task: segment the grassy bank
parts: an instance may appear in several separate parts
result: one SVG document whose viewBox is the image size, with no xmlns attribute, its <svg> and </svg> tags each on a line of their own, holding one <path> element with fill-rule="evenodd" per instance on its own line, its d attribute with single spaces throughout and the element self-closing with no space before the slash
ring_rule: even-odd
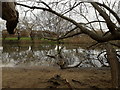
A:
<svg viewBox="0 0 120 90">
<path fill-rule="evenodd" d="M 16 37 L 9 37 L 7 38 L 3 39 L 5 40 L 18 40 L 18 38 Z M 31 38 L 29 37 L 24 37 L 20 38 L 20 40 L 31 40 Z"/>
<path fill-rule="evenodd" d="M 13 41 L 18 42 L 25 42 L 23 43 L 27 42 L 40 43 L 56 43 L 56 41 L 53 41 L 42 38 L 34 38 L 33 40 L 29 37 L 24 37 L 20 38 L 20 40 L 17 39 L 19 38 L 13 37 L 8 37 L 4 39 L 3 38 L 3 42 L 7 42 L 11 41 L 15 42 Z M 83 44 L 91 43 L 95 42 L 95 41 L 86 36 L 82 36 L 84 37 L 73 37 L 61 40 L 61 42 L 65 43 L 69 43 L 80 44 L 85 43 Z"/>
<path fill-rule="evenodd" d="M 21 44 L 32 43 L 36 44 L 43 43 L 54 44 L 58 43 L 55 41 L 53 41 L 42 38 L 34 38 L 33 40 L 29 37 L 24 37 L 20 38 L 20 40 L 17 39 L 19 38 L 13 37 L 7 37 L 9 38 L 2 39 L 3 43 L 23 43 Z M 68 44 L 92 44 L 96 42 L 96 41 L 87 36 L 81 36 L 83 37 L 78 36 L 77 37 L 73 37 L 61 40 L 61 43 Z M 118 41 L 111 41 L 114 43 L 120 44 L 120 41 L 116 40 Z"/>
</svg>

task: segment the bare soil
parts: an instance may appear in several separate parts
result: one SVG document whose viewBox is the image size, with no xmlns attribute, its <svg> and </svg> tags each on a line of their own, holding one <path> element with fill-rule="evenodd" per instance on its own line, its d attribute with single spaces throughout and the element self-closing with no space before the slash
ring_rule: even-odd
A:
<svg viewBox="0 0 120 90">
<path fill-rule="evenodd" d="M 93 88 L 111 88 L 112 84 L 111 83 L 111 78 L 110 69 L 108 67 L 104 68 L 78 68 L 64 69 L 62 70 L 58 68 L 50 67 L 27 67 L 29 68 L 24 67 L 20 68 L 21 67 L 10 67 L 8 68 L 2 68 L 2 87 L 5 88 L 53 88 L 51 87 L 60 88 Z M 56 75 L 61 77 L 64 81 L 65 79 L 67 83 L 66 83 L 60 84 L 62 83 L 50 81 L 52 79 L 55 77 L 56 77 Z"/>
</svg>

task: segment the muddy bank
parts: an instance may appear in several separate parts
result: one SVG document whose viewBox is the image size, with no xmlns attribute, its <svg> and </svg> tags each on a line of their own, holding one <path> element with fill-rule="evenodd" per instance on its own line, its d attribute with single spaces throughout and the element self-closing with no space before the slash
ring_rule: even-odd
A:
<svg viewBox="0 0 120 90">
<path fill-rule="evenodd" d="M 58 68 L 48 67 L 39 67 L 19 68 L 21 67 L 14 68 L 10 67 L 12 68 L 2 68 L 2 87 L 5 88 L 49 88 L 53 87 L 58 88 L 66 88 L 70 87 L 66 84 L 62 84 L 58 82 L 57 83 L 57 87 L 56 84 L 52 81 L 49 80 L 57 75 L 61 77 L 62 79 L 66 80 L 69 85 L 73 88 L 88 88 L 92 87 L 99 88 L 111 88 L 111 78 L 110 69 L 108 68 L 74 68 L 62 70 Z"/>
</svg>

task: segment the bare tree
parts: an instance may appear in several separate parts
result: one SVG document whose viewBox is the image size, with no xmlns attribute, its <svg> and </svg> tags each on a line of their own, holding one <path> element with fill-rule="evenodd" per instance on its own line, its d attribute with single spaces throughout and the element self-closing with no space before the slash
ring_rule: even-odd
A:
<svg viewBox="0 0 120 90">
<path fill-rule="evenodd" d="M 56 33 L 56 37 L 52 38 L 54 37 L 48 37 L 44 36 L 44 38 L 51 40 L 54 39 L 58 39 L 59 41 L 59 37 L 61 37 L 63 35 L 73 27 L 73 26 L 74 25 L 69 22 L 63 19 L 62 18 L 55 15 L 49 12 L 43 12 L 45 11 L 41 12 L 40 16 L 39 14 L 40 21 L 39 19 L 39 23 L 42 29 L 43 27 L 43 30 L 48 30 L 48 31 Z"/>
<path fill-rule="evenodd" d="M 70 22 L 74 25 L 79 29 L 79 32 L 75 33 L 72 35 L 68 35 L 67 33 L 61 37 L 59 37 L 59 39 L 63 39 L 63 38 L 77 35 L 82 34 L 86 34 L 90 37 L 95 40 L 99 43 L 107 42 L 113 40 L 120 40 L 120 28 L 118 26 L 120 23 L 120 19 L 117 14 L 114 10 L 114 5 L 115 7 L 116 3 L 117 2 L 113 3 L 112 7 L 108 7 L 110 6 L 110 3 L 106 2 L 102 3 L 96 2 L 84 2 L 76 1 L 72 4 L 69 2 L 53 2 L 58 4 L 57 5 L 61 4 L 61 5 L 63 4 L 67 6 L 67 3 L 69 3 L 70 6 L 68 9 L 63 12 L 64 11 L 59 11 L 58 12 L 59 8 L 57 10 L 51 7 L 50 6 L 50 5 L 44 2 L 40 2 L 46 6 L 47 7 L 43 7 L 31 6 L 33 7 L 26 5 L 16 3 L 19 5 L 30 8 L 31 9 L 42 9 L 42 10 L 50 12 L 58 16 L 59 17 L 64 19 Z M 109 62 L 115 62 L 114 64 L 110 63 L 111 69 L 111 73 L 115 73 L 115 75 L 112 74 L 113 80 L 113 84 L 115 88 L 116 88 L 120 87 L 120 64 L 119 60 L 115 54 L 117 52 L 112 52 L 108 50 L 113 49 L 111 45 L 108 49 L 108 47 L 106 48 L 107 52 L 107 54 Z M 94 11 L 95 16 L 94 16 L 95 18 L 92 22 L 91 17 L 89 20 L 88 18 L 89 10 L 90 10 L 89 8 Z M 76 19 L 75 21 L 76 17 L 74 16 L 78 16 L 78 15 L 84 18 L 84 22 L 79 21 L 79 18 L 77 17 L 77 21 Z M 102 34 L 98 34 L 96 31 L 96 27 L 95 25 L 99 26 L 99 30 L 101 30 Z M 67 15 L 68 11 L 70 13 L 71 11 L 72 15 L 68 17 Z M 70 32 L 74 30 L 74 27 L 73 30 L 69 31 Z M 106 28 L 108 30 L 103 30 Z M 110 53 L 112 55 L 109 57 Z M 85 8 L 87 9 L 82 9 Z M 118 25 L 115 24 L 117 23 Z"/>
<path fill-rule="evenodd" d="M 74 25 L 75 27 L 70 30 L 63 35 L 56 39 L 52 39 L 54 40 L 58 40 L 66 38 L 71 37 L 82 34 L 86 34 L 87 35 L 93 39 L 97 41 L 97 43 L 101 43 L 108 42 L 112 40 L 120 40 L 120 29 L 119 27 L 120 23 L 120 19 L 118 15 L 115 11 L 114 7 L 117 5 L 117 1 L 114 2 L 114 3 L 106 1 L 102 3 L 98 2 L 84 2 L 77 0 L 76 0 L 71 3 L 70 1 L 60 0 L 61 1 L 56 1 L 48 3 L 46 3 L 42 1 L 38 2 L 36 2 L 32 5 L 26 5 L 18 3 L 16 4 L 18 5 L 26 7 L 32 9 L 32 10 L 37 9 L 38 9 L 52 13 L 57 16 L 63 19 L 68 21 Z M 107 44 L 108 47 L 106 47 L 107 53 L 107 58 L 110 63 L 111 69 L 111 74 L 113 78 L 113 87 L 116 88 L 120 87 L 120 64 L 119 59 L 116 54 L 116 51 L 111 45 Z M 78 32 L 75 33 L 71 35 L 70 33 L 78 28 Z M 96 29 L 98 29 L 101 31 L 101 35 L 100 33 L 97 33 Z M 56 6 L 59 6 L 59 4 L 61 8 L 57 7 L 56 9 Z M 38 3 L 40 7 L 37 6 Z M 53 7 L 54 5 L 55 7 L 55 8 Z M 92 17 L 94 18 L 91 18 Z"/>
</svg>

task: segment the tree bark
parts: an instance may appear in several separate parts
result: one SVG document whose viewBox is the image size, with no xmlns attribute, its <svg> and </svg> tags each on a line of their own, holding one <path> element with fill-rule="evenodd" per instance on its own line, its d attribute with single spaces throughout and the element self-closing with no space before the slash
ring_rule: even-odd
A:
<svg viewBox="0 0 120 90">
<path fill-rule="evenodd" d="M 107 57 L 107 58 L 111 68 L 111 74 L 112 78 L 113 88 L 120 88 L 120 63 L 117 57 L 117 55 L 116 51 L 113 47 L 112 45 L 108 44 L 106 45 Z"/>
<path fill-rule="evenodd" d="M 15 3 L 16 2 L 0 2 L 1 3 L 0 6 L 1 8 L 2 6 L 2 16 L 1 14 L 2 19 L 6 20 L 7 21 L 6 24 L 7 30 L 9 34 L 14 34 L 15 33 L 14 29 L 16 28 L 18 22 L 19 14 L 16 10 L 15 7 L 16 6 Z"/>
</svg>

